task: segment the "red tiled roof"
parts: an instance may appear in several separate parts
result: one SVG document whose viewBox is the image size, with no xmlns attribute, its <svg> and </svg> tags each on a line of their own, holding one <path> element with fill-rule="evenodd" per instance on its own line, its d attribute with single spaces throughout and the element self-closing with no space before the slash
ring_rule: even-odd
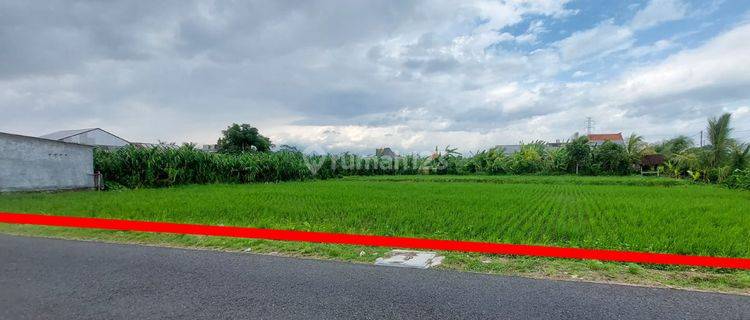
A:
<svg viewBox="0 0 750 320">
<path fill-rule="evenodd" d="M 607 141 L 624 141 L 624 140 L 621 133 L 618 133 L 614 134 L 588 134 L 587 136 L 589 140 L 590 141 L 600 142 Z"/>
</svg>

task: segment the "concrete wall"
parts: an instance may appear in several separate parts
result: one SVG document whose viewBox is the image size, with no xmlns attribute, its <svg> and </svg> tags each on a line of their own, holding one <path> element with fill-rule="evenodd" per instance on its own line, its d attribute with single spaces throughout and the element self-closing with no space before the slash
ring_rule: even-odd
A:
<svg viewBox="0 0 750 320">
<path fill-rule="evenodd" d="M 120 147 L 125 146 L 129 144 L 129 142 L 100 129 L 95 129 L 90 131 L 62 139 L 63 141 L 68 142 L 88 145 L 97 146 L 109 146 Z"/>
<path fill-rule="evenodd" d="M 0 191 L 52 190 L 67 189 L 94 188 L 93 167 L 93 147 L 32 137 L 0 133 Z"/>
</svg>

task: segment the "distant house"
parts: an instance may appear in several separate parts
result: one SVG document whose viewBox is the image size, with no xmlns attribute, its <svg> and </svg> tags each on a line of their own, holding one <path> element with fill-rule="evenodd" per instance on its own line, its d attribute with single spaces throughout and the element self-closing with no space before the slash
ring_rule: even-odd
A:
<svg viewBox="0 0 750 320">
<path fill-rule="evenodd" d="M 214 144 L 203 144 L 200 150 L 204 151 L 205 152 L 213 153 L 218 151 L 218 145 Z"/>
<path fill-rule="evenodd" d="M 522 146 L 523 145 L 498 145 L 494 148 L 498 148 L 502 149 L 504 154 L 509 155 L 513 154 L 520 151 Z"/>
<path fill-rule="evenodd" d="M 96 146 L 112 148 L 122 147 L 130 144 L 130 142 L 100 128 L 90 128 L 88 129 L 80 129 L 59 131 L 40 136 L 40 138 L 80 144 L 92 146 Z"/>
<path fill-rule="evenodd" d="M 613 134 L 587 134 L 587 136 L 591 145 L 597 146 L 607 141 L 610 141 L 617 144 L 624 145 L 625 143 L 623 138 L 622 133 L 617 133 Z"/>
<path fill-rule="evenodd" d="M 398 157 L 398 155 L 388 147 L 383 147 L 385 148 L 377 148 L 375 154 L 378 157 L 389 157 L 394 158 Z"/>
<path fill-rule="evenodd" d="M 566 144 L 567 143 L 559 140 L 554 141 L 556 142 L 552 142 L 546 143 L 546 147 L 549 148 L 556 149 L 564 147 Z"/>
</svg>

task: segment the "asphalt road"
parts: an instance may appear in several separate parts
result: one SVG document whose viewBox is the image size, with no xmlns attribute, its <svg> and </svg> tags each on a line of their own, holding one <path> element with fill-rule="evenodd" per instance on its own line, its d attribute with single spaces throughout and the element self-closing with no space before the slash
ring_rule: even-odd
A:
<svg viewBox="0 0 750 320">
<path fill-rule="evenodd" d="M 531 279 L 434 270 L 418 270 L 250 254 L 178 249 L 6 236 L 0 234 L 0 319 L 113 319 L 190 318 L 223 319 L 227 318 L 268 319 L 401 318 L 590 319 L 750 319 L 750 297 L 653 288 Z"/>
</svg>

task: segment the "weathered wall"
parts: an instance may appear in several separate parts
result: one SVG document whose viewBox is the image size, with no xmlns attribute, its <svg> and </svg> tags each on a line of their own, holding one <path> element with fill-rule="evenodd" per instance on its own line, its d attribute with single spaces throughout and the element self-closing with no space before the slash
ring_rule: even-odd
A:
<svg viewBox="0 0 750 320">
<path fill-rule="evenodd" d="M 88 188 L 94 188 L 93 167 L 93 147 L 25 136 L 0 133 L 0 191 L 50 190 Z"/>
</svg>

